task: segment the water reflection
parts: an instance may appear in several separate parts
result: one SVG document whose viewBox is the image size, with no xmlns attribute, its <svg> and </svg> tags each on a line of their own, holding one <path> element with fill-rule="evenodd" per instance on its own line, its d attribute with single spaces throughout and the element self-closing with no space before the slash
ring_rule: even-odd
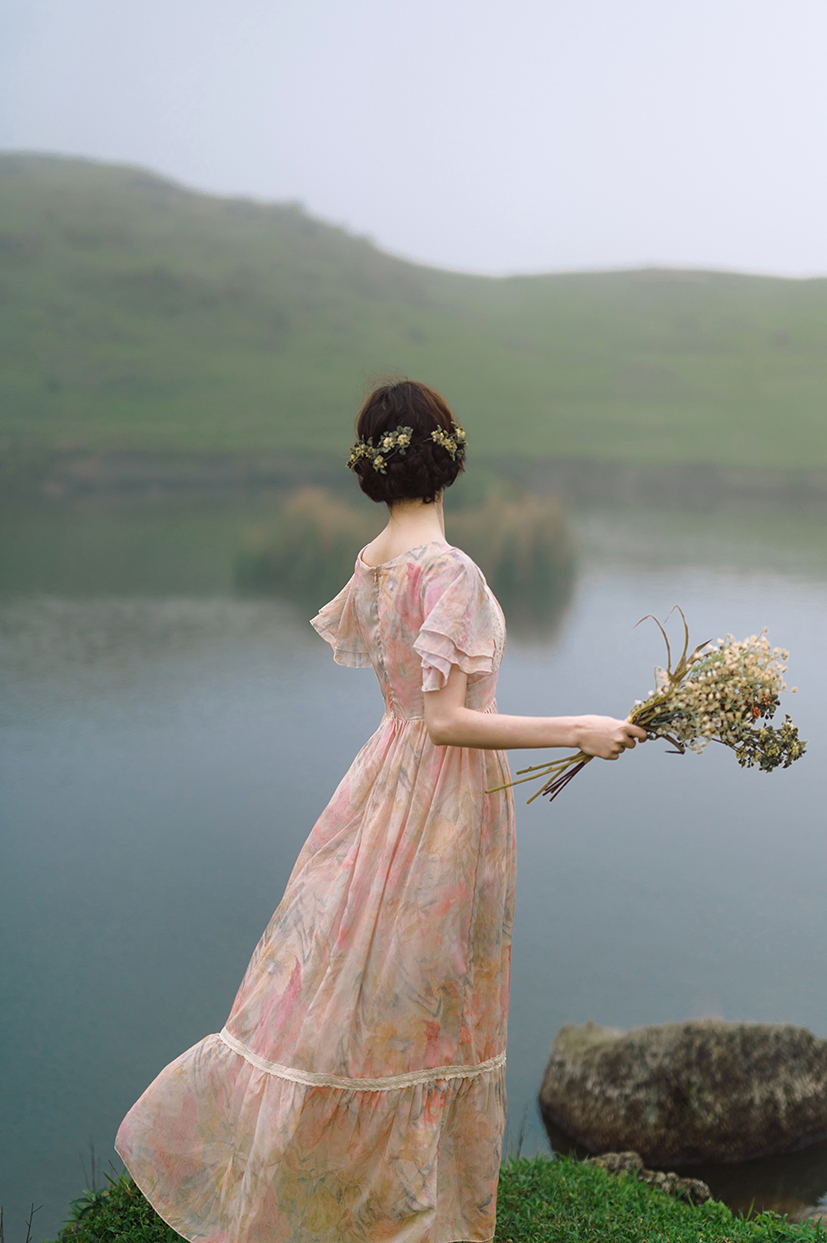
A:
<svg viewBox="0 0 827 1243">
<path fill-rule="evenodd" d="M 492 489 L 481 502 L 448 510 L 445 530 L 450 541 L 465 550 L 479 564 L 505 611 L 512 637 L 547 640 L 557 633 L 571 599 L 575 578 L 575 552 L 561 503 L 556 497 L 539 495 L 503 485 Z M 334 595 L 352 572 L 354 548 L 361 548 L 377 534 L 386 512 L 368 511 L 326 488 L 305 487 L 286 498 L 275 517 L 249 534 L 235 561 L 236 584 L 243 590 L 266 592 L 315 606 Z"/>
<path fill-rule="evenodd" d="M 44 594 L 69 598 L 198 596 L 233 594 L 233 560 L 250 525 L 274 510 L 279 498 L 263 495 L 245 502 L 217 499 L 210 503 L 157 505 L 125 503 L 124 499 L 90 497 L 68 503 L 36 504 L 23 502 L 0 509 L 0 595 L 33 597 Z"/>
<path fill-rule="evenodd" d="M 723 1201 L 735 1212 L 745 1214 L 770 1211 L 791 1216 L 805 1207 L 816 1205 L 827 1195 L 827 1139 L 809 1145 L 800 1151 L 780 1156 L 765 1157 L 731 1164 L 700 1163 L 681 1167 L 669 1166 L 682 1176 L 702 1179 L 709 1187 L 714 1197 Z M 554 1150 L 562 1154 L 572 1154 L 584 1159 L 593 1155 L 549 1121 L 544 1120 L 550 1143 Z"/>
<path fill-rule="evenodd" d="M 0 636 L 5 673 L 0 715 L 4 831 L 0 839 L 0 990 L 4 997 L 0 1196 L 8 1211 L 46 1201 L 34 1225 L 50 1236 L 83 1181 L 78 1156 L 92 1132 L 99 1152 L 107 1150 L 120 1117 L 160 1066 L 223 1022 L 240 977 L 313 821 L 383 711 L 373 676 L 335 666 L 306 619 L 342 582 L 314 583 L 310 602 L 238 592 L 238 561 L 256 531 L 273 534 L 284 498 L 264 495 L 244 501 L 158 508 L 85 505 L 18 509 L 0 519 Z M 696 634 L 751 633 L 763 624 L 790 651 L 796 716 L 813 754 L 785 774 L 743 773 L 728 755 L 670 757 L 646 746 L 617 764 L 595 765 L 552 806 L 518 804 L 519 871 L 509 1035 L 508 1091 L 513 1135 L 528 1105 L 527 1152 L 547 1145 L 534 1104 L 553 1035 L 564 1022 L 596 1021 L 625 1028 L 711 1014 L 738 1020 L 791 1021 L 827 1036 L 827 1001 L 820 986 L 827 921 L 823 899 L 823 783 L 816 758 L 827 742 L 821 706 L 827 696 L 823 644 L 827 565 L 822 524 L 790 513 L 717 515 L 595 510 L 574 517 L 578 570 L 554 638 L 521 637 L 513 620 L 497 698 L 506 713 L 623 712 L 648 684 L 659 649 L 636 619 L 682 603 Z M 816 1200 L 827 1187 L 827 1149 L 816 1144 L 800 1153 L 709 1172 L 709 1182 L 730 1204 L 784 1206 Z M 464 543 L 450 524 L 486 502 L 480 495 L 448 512 L 449 538 Z M 383 513 L 368 506 L 374 534 Z"/>
<path fill-rule="evenodd" d="M 111 596 L 260 596 L 294 602 L 309 617 L 341 589 L 353 571 L 354 552 L 374 538 L 386 520 L 386 510 L 353 493 L 309 486 L 290 493 L 263 493 L 245 500 L 216 498 L 212 503 L 141 504 L 114 497 L 91 497 L 64 504 L 20 505 L 0 511 L 0 596 L 48 595 L 72 598 Z M 504 606 L 512 638 L 547 640 L 559 632 L 576 583 L 574 546 L 562 507 L 555 497 L 542 497 L 508 486 L 488 487 L 482 497 L 452 496 L 446 513 L 447 537 L 477 560 Z"/>
<path fill-rule="evenodd" d="M 745 1214 L 765 1210 L 792 1215 L 805 1206 L 817 1205 L 827 1194 L 827 1139 L 813 1144 L 798 1152 L 781 1156 L 767 1157 L 728 1166 L 698 1165 L 692 1175 L 707 1182 L 714 1196 L 724 1201 L 735 1211 Z"/>
</svg>

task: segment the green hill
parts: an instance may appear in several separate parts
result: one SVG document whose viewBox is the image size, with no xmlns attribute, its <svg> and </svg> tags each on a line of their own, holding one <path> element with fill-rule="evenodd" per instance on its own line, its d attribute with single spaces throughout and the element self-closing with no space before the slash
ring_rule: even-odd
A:
<svg viewBox="0 0 827 1243">
<path fill-rule="evenodd" d="M 569 458 L 654 465 L 684 463 L 820 469 L 827 466 L 827 280 L 795 281 L 710 272 L 657 270 L 499 278 L 471 277 L 407 263 L 383 253 L 368 241 L 314 219 L 297 206 L 197 194 L 140 169 L 46 156 L 7 154 L 0 159 L 0 444 L 15 461 L 46 451 L 99 450 L 171 454 L 307 454 L 342 457 L 351 442 L 352 415 L 365 386 L 379 373 L 395 370 L 428 380 L 445 392 L 465 424 L 476 460 Z"/>
</svg>

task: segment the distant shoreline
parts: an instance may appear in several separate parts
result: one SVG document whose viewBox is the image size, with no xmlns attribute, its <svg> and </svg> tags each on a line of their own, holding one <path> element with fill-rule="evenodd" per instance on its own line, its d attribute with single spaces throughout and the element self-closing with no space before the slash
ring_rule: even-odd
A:
<svg viewBox="0 0 827 1243">
<path fill-rule="evenodd" d="M 45 452 L 26 461 L 7 460 L 1 476 L 8 498 L 57 502 L 96 497 L 112 502 L 182 500 L 187 497 L 245 495 L 266 491 L 285 491 L 313 483 L 343 491 L 351 481 L 339 458 L 303 455 L 202 454 L 156 454 L 144 452 L 75 451 Z M 478 460 L 490 475 L 513 481 L 538 494 L 556 493 L 566 503 L 649 504 L 670 508 L 717 507 L 737 503 L 819 506 L 827 502 L 827 469 L 740 467 L 710 463 L 642 463 L 561 457 L 547 460 Z"/>
</svg>

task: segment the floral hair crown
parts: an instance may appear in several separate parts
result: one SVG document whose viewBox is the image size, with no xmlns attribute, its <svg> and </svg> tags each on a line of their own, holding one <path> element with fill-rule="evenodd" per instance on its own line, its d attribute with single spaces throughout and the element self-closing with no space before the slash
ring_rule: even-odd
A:
<svg viewBox="0 0 827 1243">
<path fill-rule="evenodd" d="M 362 458 L 368 459 L 376 471 L 386 474 L 385 465 L 388 457 L 398 452 L 402 457 L 411 443 L 413 432 L 412 427 L 399 427 L 379 437 L 378 444 L 374 446 L 372 437 L 365 440 L 361 439 L 353 446 L 346 465 L 352 470 Z M 466 443 L 466 434 L 458 424 L 454 424 L 451 433 L 439 427 L 431 432 L 430 439 L 447 451 L 454 460 Z"/>
</svg>

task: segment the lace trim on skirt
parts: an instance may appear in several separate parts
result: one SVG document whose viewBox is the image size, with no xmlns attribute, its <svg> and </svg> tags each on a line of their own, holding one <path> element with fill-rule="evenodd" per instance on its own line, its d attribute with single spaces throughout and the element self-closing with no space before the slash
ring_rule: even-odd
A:
<svg viewBox="0 0 827 1243">
<path fill-rule="evenodd" d="M 506 1061 L 505 1050 L 484 1062 L 474 1065 L 451 1065 L 379 1078 L 355 1078 L 308 1072 L 284 1066 L 261 1057 L 250 1050 L 223 1028 L 218 1037 L 232 1050 L 258 1069 L 283 1079 L 311 1087 L 317 1086 L 360 1091 L 389 1091 L 416 1085 L 431 1083 L 438 1080 L 469 1079 L 502 1067 Z"/>
</svg>

